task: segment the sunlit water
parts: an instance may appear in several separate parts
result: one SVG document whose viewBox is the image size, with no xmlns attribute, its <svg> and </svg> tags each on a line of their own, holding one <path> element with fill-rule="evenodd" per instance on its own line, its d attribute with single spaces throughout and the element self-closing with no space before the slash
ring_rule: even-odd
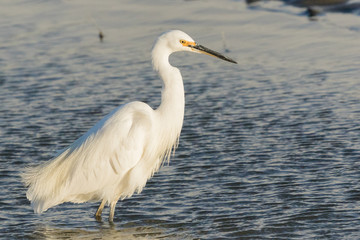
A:
<svg viewBox="0 0 360 240">
<path fill-rule="evenodd" d="M 301 239 L 360 239 L 360 17 L 355 14 L 330 13 L 319 17 L 317 21 L 308 21 L 303 9 L 288 6 L 280 2 L 266 2 L 248 8 L 243 1 L 144 1 L 16 1 L 4 0 L 0 5 L 0 204 L 0 237 L 6 239 L 26 238 L 37 239 Z M 113 224 L 107 222 L 108 209 L 105 209 L 103 221 L 97 222 L 93 217 L 98 204 L 64 204 L 53 208 L 39 216 L 34 214 L 27 199 L 19 174 L 25 167 L 46 161 L 58 150 L 68 145 L 114 108 L 124 103 L 135 100 L 145 101 L 155 108 L 160 104 L 161 83 L 151 67 L 150 50 L 158 34 L 169 29 L 182 29 L 202 44 L 235 58 L 240 64 L 235 65 L 206 56 L 179 52 L 171 57 L 171 62 L 182 70 L 186 93 L 186 114 L 179 147 L 169 165 L 165 164 L 149 182 L 142 193 L 118 203 Z M 105 35 L 104 42 L 99 42 L 97 25 Z"/>
</svg>

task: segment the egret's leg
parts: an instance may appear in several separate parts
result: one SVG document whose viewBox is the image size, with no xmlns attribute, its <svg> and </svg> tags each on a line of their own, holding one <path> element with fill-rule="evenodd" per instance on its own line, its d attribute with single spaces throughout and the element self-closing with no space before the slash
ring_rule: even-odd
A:
<svg viewBox="0 0 360 240">
<path fill-rule="evenodd" d="M 109 222 L 113 222 L 114 214 L 117 201 L 114 201 L 110 203 L 110 211 L 109 218 Z"/>
<path fill-rule="evenodd" d="M 106 201 L 104 200 L 103 199 L 100 205 L 97 210 L 96 215 L 95 213 L 95 218 L 99 220 L 100 218 L 101 220 L 101 215 Z"/>
</svg>

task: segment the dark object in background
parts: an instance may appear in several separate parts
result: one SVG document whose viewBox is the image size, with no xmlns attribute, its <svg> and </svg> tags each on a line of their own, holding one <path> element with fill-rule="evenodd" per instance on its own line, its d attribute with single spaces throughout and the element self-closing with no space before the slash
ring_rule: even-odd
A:
<svg viewBox="0 0 360 240">
<path fill-rule="evenodd" d="M 335 5 L 344 4 L 349 1 L 347 0 L 294 0 L 290 1 L 283 1 L 292 5 L 300 7 L 304 7 L 319 6 L 328 6 Z"/>
<path fill-rule="evenodd" d="M 350 13 L 360 12 L 360 3 L 351 3 L 349 4 L 342 4 L 330 6 L 322 7 L 308 7 L 307 12 L 309 17 L 313 17 L 321 13 L 326 12 L 331 12 Z"/>
<path fill-rule="evenodd" d="M 310 18 L 312 18 L 316 16 L 322 12 L 322 11 L 316 8 L 308 7 L 306 11 L 306 15 Z"/>
<path fill-rule="evenodd" d="M 292 5 L 297 7 L 306 8 L 306 12 L 305 12 L 308 17 L 312 18 L 322 13 L 329 12 L 333 12 L 352 13 L 359 12 L 360 14 L 360 3 L 349 3 L 348 4 L 349 0 L 267 0 L 270 1 L 281 1 L 287 4 Z M 257 2 L 263 1 L 265 0 L 246 0 L 246 3 L 250 5 Z"/>
<path fill-rule="evenodd" d="M 256 2 L 263 1 L 261 0 L 246 0 L 247 5 L 248 4 L 251 4 Z"/>
<path fill-rule="evenodd" d="M 99 30 L 99 35 L 98 35 L 101 43 L 102 42 L 103 42 L 104 35 L 101 30 L 100 32 Z"/>
<path fill-rule="evenodd" d="M 267 0 L 270 1 L 282 1 L 288 4 L 300 7 L 321 6 L 325 6 L 341 4 L 348 2 L 348 0 Z M 258 2 L 263 1 L 265 0 L 246 0 L 246 4 L 250 4 Z"/>
</svg>

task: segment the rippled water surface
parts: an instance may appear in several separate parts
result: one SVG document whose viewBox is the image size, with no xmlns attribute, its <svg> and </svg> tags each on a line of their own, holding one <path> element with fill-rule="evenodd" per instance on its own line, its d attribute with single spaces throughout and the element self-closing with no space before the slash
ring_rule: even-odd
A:
<svg viewBox="0 0 360 240">
<path fill-rule="evenodd" d="M 65 1 L 20 1 L 5 0 L 0 3 L 0 231 L 0 238 L 9 239 L 235 239 L 360 239 L 360 17 L 356 14 L 328 13 L 311 22 L 305 15 L 304 9 L 292 7 L 281 2 L 264 2 L 249 7 L 242 1 L 183 1 L 144 1 Z M 19 174 L 25 167 L 46 161 L 58 150 L 68 145 L 114 108 L 126 102 L 141 100 L 156 108 L 160 102 L 161 83 L 156 73 L 152 71 L 150 51 L 156 36 L 169 29 L 182 29 L 202 44 L 235 58 L 239 64 L 235 65 L 206 56 L 179 52 L 171 57 L 172 64 L 180 68 L 184 79 L 186 95 L 185 119 L 179 147 L 169 165 L 165 164 L 149 182 L 142 193 L 118 203 L 113 224 L 107 222 L 108 208 L 103 221 L 97 222 L 93 217 L 97 207 L 95 203 L 58 205 L 41 215 L 34 214 L 27 199 Z M 104 42 L 98 40 L 99 27 L 104 34 Z"/>
</svg>

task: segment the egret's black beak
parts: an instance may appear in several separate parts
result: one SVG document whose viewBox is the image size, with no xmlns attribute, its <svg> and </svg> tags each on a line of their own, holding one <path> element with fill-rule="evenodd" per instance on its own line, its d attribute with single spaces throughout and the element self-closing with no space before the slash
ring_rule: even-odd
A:
<svg viewBox="0 0 360 240">
<path fill-rule="evenodd" d="M 201 45 L 196 44 L 194 45 L 189 45 L 192 49 L 200 53 L 202 53 L 219 58 L 226 61 L 237 64 L 238 63 L 234 60 L 219 53 L 203 46 Z"/>
</svg>

